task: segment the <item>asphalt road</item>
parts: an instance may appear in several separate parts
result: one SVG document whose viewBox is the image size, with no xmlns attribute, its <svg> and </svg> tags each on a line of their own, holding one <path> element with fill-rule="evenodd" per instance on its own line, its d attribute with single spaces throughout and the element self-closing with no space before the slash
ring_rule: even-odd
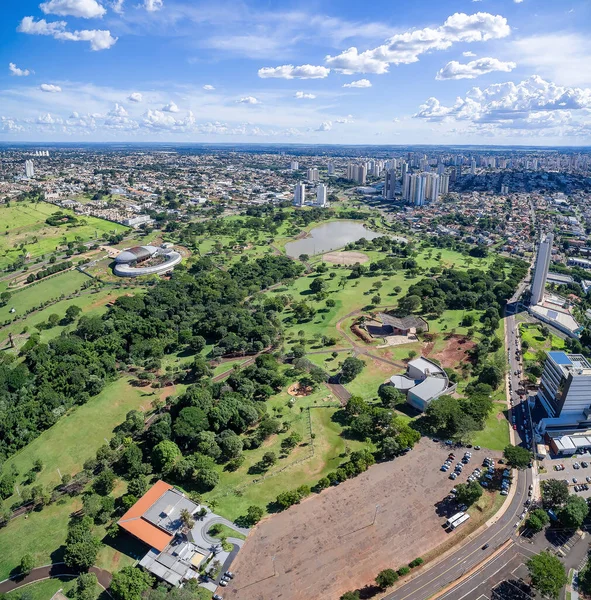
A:
<svg viewBox="0 0 591 600">
<path fill-rule="evenodd" d="M 427 569 L 408 583 L 386 596 L 384 600 L 426 600 L 456 580 L 492 555 L 498 547 L 513 537 L 516 531 L 516 525 L 524 509 L 524 504 L 528 497 L 529 486 L 533 483 L 532 469 L 527 469 L 520 472 L 517 478 L 515 493 L 507 510 L 496 522 L 437 564 Z M 509 312 L 506 318 L 510 370 L 511 392 L 515 407 L 509 413 L 510 422 L 515 411 L 517 430 L 516 443 L 523 443 L 525 437 L 524 428 L 524 416 L 527 416 L 528 427 L 531 427 L 531 420 L 527 406 L 522 410 L 517 393 L 519 376 L 513 374 L 522 368 L 515 352 L 518 333 L 514 316 Z M 527 286 L 527 281 L 523 281 L 510 303 L 516 302 Z M 486 550 L 482 549 L 485 544 L 490 544 Z M 532 439 L 530 430 L 530 444 Z"/>
</svg>

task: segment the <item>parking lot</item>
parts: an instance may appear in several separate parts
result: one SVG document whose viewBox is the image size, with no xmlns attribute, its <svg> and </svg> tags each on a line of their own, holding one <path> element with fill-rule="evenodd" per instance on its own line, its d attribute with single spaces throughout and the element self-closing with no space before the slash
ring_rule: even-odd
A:
<svg viewBox="0 0 591 600">
<path fill-rule="evenodd" d="M 549 479 L 568 480 L 569 487 L 569 491 L 585 498 L 591 497 L 591 454 L 586 453 L 584 454 L 577 454 L 571 457 L 546 458 L 542 464 L 546 471 L 545 473 L 540 473 L 539 476 L 541 481 Z M 582 484 L 587 484 L 590 490 L 576 491 L 574 485 L 581 485 Z M 564 470 L 555 471 L 555 466 L 559 466 L 564 465 Z M 575 463 L 581 465 L 579 469 L 575 468 Z M 583 462 L 589 463 L 587 467 L 582 466 Z M 575 484 L 573 480 L 574 477 L 578 482 Z"/>
<path fill-rule="evenodd" d="M 448 446 L 423 438 L 411 452 L 392 461 L 378 464 L 359 476 L 322 492 L 287 510 L 263 520 L 249 535 L 234 565 L 235 581 L 224 593 L 224 597 L 245 600 L 302 600 L 310 598 L 337 599 L 346 591 L 372 583 L 377 573 L 384 568 L 398 568 L 434 549 L 461 531 L 469 531 L 477 519 L 472 519 L 460 529 L 453 531 L 445 528 L 446 518 L 458 512 L 458 505 L 448 497 L 453 486 L 467 480 L 469 474 L 488 456 L 498 460 L 500 453 L 471 449 L 473 457 L 467 469 L 454 481 L 449 480 L 449 475 L 439 470 L 450 451 Z M 454 448 L 455 456 L 461 459 L 466 448 Z"/>
</svg>

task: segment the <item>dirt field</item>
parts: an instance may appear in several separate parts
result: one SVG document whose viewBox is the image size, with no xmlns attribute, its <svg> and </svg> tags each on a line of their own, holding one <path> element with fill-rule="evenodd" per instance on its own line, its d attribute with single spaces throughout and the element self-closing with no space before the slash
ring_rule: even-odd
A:
<svg viewBox="0 0 591 600">
<path fill-rule="evenodd" d="M 356 251 L 335 251 L 323 255 L 323 261 L 330 263 L 337 264 L 352 265 L 356 263 L 360 263 L 362 264 L 369 261 L 369 257 L 364 253 Z"/>
<path fill-rule="evenodd" d="M 441 351 L 434 354 L 430 352 L 423 354 L 426 356 L 437 359 L 443 367 L 450 368 L 456 368 L 459 363 L 467 361 L 469 358 L 467 352 L 476 345 L 474 341 L 470 340 L 464 336 L 451 336 L 446 342 L 445 348 Z"/>
<path fill-rule="evenodd" d="M 436 444 L 425 438 L 408 454 L 393 461 L 373 466 L 366 473 L 312 497 L 302 503 L 261 522 L 248 537 L 233 566 L 236 576 L 232 584 L 223 590 L 224 597 L 240 600 L 308 600 L 312 598 L 336 600 L 346 591 L 356 589 L 372 583 L 377 573 L 384 568 L 398 568 L 433 549 L 458 533 L 447 533 L 443 527 L 447 516 L 457 511 L 457 506 L 441 503 L 455 483 L 465 482 L 470 472 L 481 464 L 485 455 L 494 456 L 490 451 L 475 451 L 470 465 L 455 482 L 450 481 L 447 474 L 438 470 L 450 450 L 442 444 Z M 460 459 L 464 451 L 458 449 L 455 455 Z"/>
</svg>

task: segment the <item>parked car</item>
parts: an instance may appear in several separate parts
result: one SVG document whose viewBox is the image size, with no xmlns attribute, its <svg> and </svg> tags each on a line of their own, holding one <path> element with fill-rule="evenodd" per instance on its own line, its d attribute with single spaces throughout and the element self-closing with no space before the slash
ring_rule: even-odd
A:
<svg viewBox="0 0 591 600">
<path fill-rule="evenodd" d="M 481 446 L 477 445 L 475 446 L 474 447 L 475 450 L 480 450 L 481 448 Z"/>
<path fill-rule="evenodd" d="M 225 574 L 226 577 L 232 579 L 235 577 L 234 573 L 229 571 L 226 571 Z"/>
<path fill-rule="evenodd" d="M 219 585 L 223 587 L 227 586 L 228 584 L 228 582 L 222 579 L 222 580 L 219 581 Z"/>
<path fill-rule="evenodd" d="M 223 597 L 218 595 L 219 594 L 215 594 L 212 596 L 212 600 L 223 600 Z"/>
</svg>

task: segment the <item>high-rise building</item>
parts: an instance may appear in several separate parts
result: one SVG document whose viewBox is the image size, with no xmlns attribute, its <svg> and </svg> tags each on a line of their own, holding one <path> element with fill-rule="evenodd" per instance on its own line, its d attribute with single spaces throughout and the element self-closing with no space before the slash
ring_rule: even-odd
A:
<svg viewBox="0 0 591 600">
<path fill-rule="evenodd" d="M 424 176 L 425 182 L 425 198 L 430 201 L 434 202 L 439 198 L 440 190 L 440 185 L 439 176 L 435 173 L 423 173 L 422 176 Z"/>
<path fill-rule="evenodd" d="M 501 188 L 501 194 L 503 195 L 507 195 L 509 193 L 509 189 L 507 185 L 502 185 Z"/>
<path fill-rule="evenodd" d="M 547 353 L 537 397 L 547 414 L 549 418 L 541 419 L 537 427 L 539 433 L 546 433 L 583 429 L 588 430 L 591 426 L 591 365 L 582 355 L 574 354 L 568 354 L 562 351 L 552 351 Z"/>
<path fill-rule="evenodd" d="M 317 168 L 308 168 L 307 173 L 307 180 L 310 182 L 315 182 L 319 181 L 319 173 Z"/>
<path fill-rule="evenodd" d="M 425 174 L 411 174 L 410 177 L 410 191 L 409 189 L 410 196 L 409 201 L 416 206 L 423 206 L 425 199 L 426 179 Z"/>
<path fill-rule="evenodd" d="M 327 203 L 327 186 L 322 183 L 318 183 L 316 191 L 316 202 L 317 206 L 322 207 L 326 207 Z"/>
<path fill-rule="evenodd" d="M 290 164 L 290 170 L 295 171 L 296 171 L 299 169 L 299 165 L 298 161 L 293 160 Z"/>
<path fill-rule="evenodd" d="M 32 160 L 26 160 L 25 163 L 25 174 L 27 178 L 31 178 L 34 177 L 34 165 Z"/>
<path fill-rule="evenodd" d="M 328 173 L 329 176 L 333 176 L 335 173 L 334 163 L 331 161 L 329 161 L 327 165 L 327 169 Z"/>
<path fill-rule="evenodd" d="M 294 195 L 293 204 L 297 206 L 303 206 L 305 202 L 305 195 L 306 189 L 305 184 L 301 182 L 297 182 L 294 189 Z"/>
<path fill-rule="evenodd" d="M 440 187 L 439 185 L 440 190 L 439 190 L 441 195 L 449 194 L 449 190 L 450 176 L 446 174 L 441 174 L 440 177 Z"/>
<path fill-rule="evenodd" d="M 530 303 L 532 306 L 538 304 L 542 301 L 544 293 L 552 252 L 553 233 L 548 233 L 545 237 L 541 239 L 538 248 L 534 274 L 533 281 L 531 288 L 531 296 Z"/>
<path fill-rule="evenodd" d="M 383 197 L 388 200 L 392 200 L 395 198 L 396 182 L 396 169 L 394 168 L 386 170 L 385 175 L 384 182 Z"/>
</svg>

